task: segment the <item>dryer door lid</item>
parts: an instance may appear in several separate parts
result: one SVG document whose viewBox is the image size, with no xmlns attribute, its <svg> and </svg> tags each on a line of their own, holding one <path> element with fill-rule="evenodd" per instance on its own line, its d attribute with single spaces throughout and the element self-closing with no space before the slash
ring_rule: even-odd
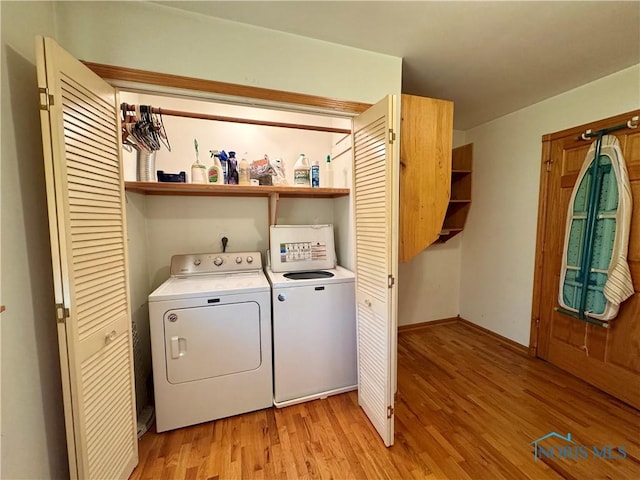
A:
<svg viewBox="0 0 640 480">
<path fill-rule="evenodd" d="M 173 309 L 164 313 L 165 351 L 167 370 L 167 379 L 169 383 L 176 384 L 223 376 L 257 369 L 261 365 L 260 308 L 257 302 L 245 302 L 243 303 L 216 305 L 192 308 Z"/>
</svg>

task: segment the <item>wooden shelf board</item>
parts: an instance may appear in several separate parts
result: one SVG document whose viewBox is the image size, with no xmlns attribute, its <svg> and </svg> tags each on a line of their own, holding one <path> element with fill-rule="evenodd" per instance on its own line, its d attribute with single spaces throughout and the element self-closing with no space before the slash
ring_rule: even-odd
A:
<svg viewBox="0 0 640 480">
<path fill-rule="evenodd" d="M 464 230 L 462 229 L 464 228 L 443 228 L 440 234 L 441 235 L 448 235 L 455 232 L 456 233 Z"/>
<path fill-rule="evenodd" d="M 451 199 L 450 198 L 449 203 L 469 203 L 472 201 L 469 199 Z"/>
<path fill-rule="evenodd" d="M 441 243 L 439 244 L 445 243 L 463 231 L 463 228 L 445 228 L 447 227 L 443 228 L 437 240 L 437 243 Z"/>
<path fill-rule="evenodd" d="M 202 196 L 233 196 L 256 197 L 267 197 L 273 194 L 277 194 L 282 198 L 335 198 L 349 195 L 351 189 L 345 188 L 318 188 L 283 186 L 250 186 L 203 184 L 195 184 L 164 182 L 125 182 L 126 191 L 148 195 Z"/>
<path fill-rule="evenodd" d="M 453 174 L 469 174 L 473 172 L 471 170 L 461 169 L 454 169 L 450 172 Z"/>
</svg>

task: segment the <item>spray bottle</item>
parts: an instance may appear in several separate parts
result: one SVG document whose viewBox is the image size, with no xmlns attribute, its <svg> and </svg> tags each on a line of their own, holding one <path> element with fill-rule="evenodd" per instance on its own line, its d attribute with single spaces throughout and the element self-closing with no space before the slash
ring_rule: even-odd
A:
<svg viewBox="0 0 640 480">
<path fill-rule="evenodd" d="M 208 173 L 208 179 L 209 183 L 216 184 L 224 184 L 224 174 L 222 165 L 220 161 L 220 153 L 216 150 L 210 150 L 211 156 L 213 160 L 213 165 L 209 168 Z"/>
<path fill-rule="evenodd" d="M 331 155 L 327 155 L 326 160 L 325 170 L 323 178 L 323 186 L 326 188 L 333 188 L 334 175 L 333 168 L 331 161 Z"/>
<path fill-rule="evenodd" d="M 223 176 L 223 180 L 224 184 L 228 184 L 229 183 L 228 179 L 229 165 L 229 158 L 227 154 L 224 150 L 223 150 L 219 152 L 218 156 L 220 160 L 222 166 Z"/>
</svg>

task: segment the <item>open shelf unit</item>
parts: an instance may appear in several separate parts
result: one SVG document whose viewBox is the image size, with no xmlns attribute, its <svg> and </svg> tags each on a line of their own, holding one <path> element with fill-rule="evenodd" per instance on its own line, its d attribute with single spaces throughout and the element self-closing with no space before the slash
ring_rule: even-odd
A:
<svg viewBox="0 0 640 480">
<path fill-rule="evenodd" d="M 164 182 L 125 182 L 125 191 L 147 195 L 184 196 L 207 196 L 230 197 L 267 197 L 269 202 L 269 225 L 277 224 L 278 204 L 281 198 L 336 198 L 350 195 L 350 188 L 318 188 L 283 186 L 249 186 L 206 184 L 195 184 Z"/>
<path fill-rule="evenodd" d="M 281 198 L 335 198 L 349 195 L 351 189 L 345 188 L 318 188 L 283 186 L 251 186 L 204 184 L 195 184 L 164 182 L 125 182 L 126 191 L 148 195 L 200 196 L 234 196 L 257 197 L 269 197 L 276 194 Z"/>
<path fill-rule="evenodd" d="M 452 154 L 451 187 L 450 198 L 442 229 L 438 242 L 445 242 L 463 231 L 471 204 L 471 188 L 472 170 L 473 144 L 469 144 L 453 149 Z"/>
</svg>

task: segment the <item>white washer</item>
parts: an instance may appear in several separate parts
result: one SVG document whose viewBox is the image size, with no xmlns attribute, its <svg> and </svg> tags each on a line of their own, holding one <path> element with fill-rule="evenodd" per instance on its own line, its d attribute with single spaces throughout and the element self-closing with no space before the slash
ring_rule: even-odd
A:
<svg viewBox="0 0 640 480">
<path fill-rule="evenodd" d="M 171 277 L 149 296 L 150 327 L 156 411 L 156 429 L 160 432 L 272 406 L 272 357 L 270 315 L 270 287 L 262 269 L 260 252 L 177 255 L 171 259 Z"/>
<path fill-rule="evenodd" d="M 272 299 L 274 386 L 274 406 L 282 407 L 357 389 L 357 352 L 355 298 L 355 280 L 352 272 L 335 264 L 332 225 L 319 226 L 271 226 L 271 264 L 266 270 L 272 289 Z M 296 254 L 310 244 L 322 244 L 327 251 L 312 258 L 316 254 Z M 273 272 L 272 266 L 279 261 L 281 271 L 285 264 L 288 271 Z M 324 263 L 325 270 L 309 270 L 310 266 L 320 265 Z"/>
</svg>

